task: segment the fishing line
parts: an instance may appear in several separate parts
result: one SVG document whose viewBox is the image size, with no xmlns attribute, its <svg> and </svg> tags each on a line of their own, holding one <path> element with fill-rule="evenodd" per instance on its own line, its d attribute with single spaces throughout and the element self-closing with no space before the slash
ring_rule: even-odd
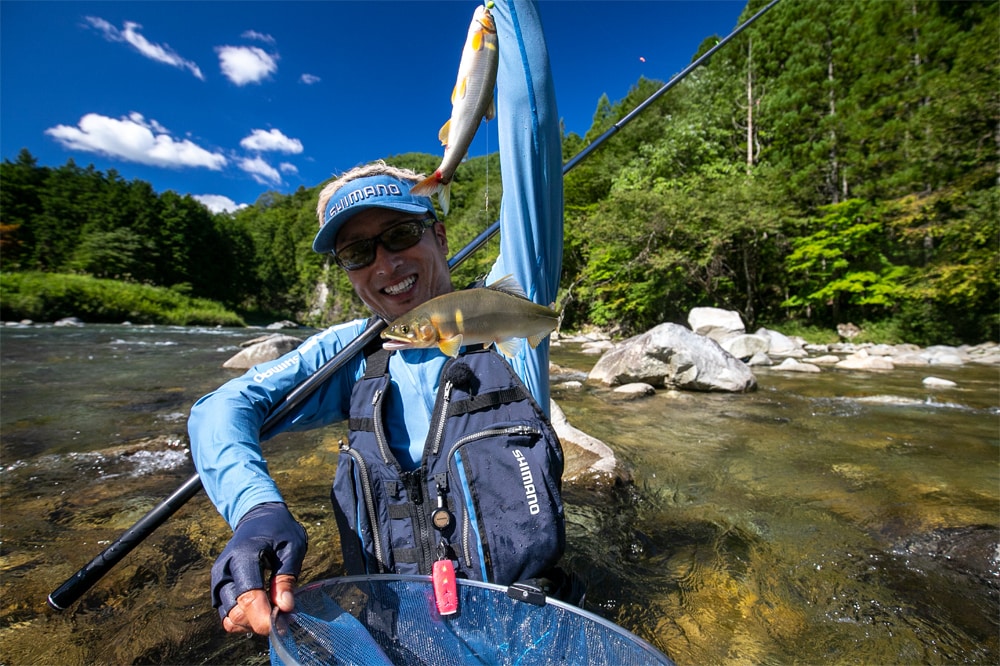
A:
<svg viewBox="0 0 1000 666">
<path fill-rule="evenodd" d="M 47 599 L 49 606 L 56 610 L 63 610 L 77 600 L 117 563 L 202 489 L 202 483 L 196 472 L 172 494 L 144 516 L 103 551 L 51 593 Z M 384 321 L 377 319 L 338 353 L 289 393 L 281 403 L 267 416 L 261 429 L 261 438 L 278 424 L 290 411 L 301 403 L 376 338 L 387 327 Z M 780 0 L 773 0 L 677 75 L 564 165 L 562 174 L 566 174 L 648 106 L 776 4 Z M 447 262 L 452 271 L 473 253 L 483 247 L 492 236 L 499 232 L 500 223 L 498 219 Z"/>
</svg>

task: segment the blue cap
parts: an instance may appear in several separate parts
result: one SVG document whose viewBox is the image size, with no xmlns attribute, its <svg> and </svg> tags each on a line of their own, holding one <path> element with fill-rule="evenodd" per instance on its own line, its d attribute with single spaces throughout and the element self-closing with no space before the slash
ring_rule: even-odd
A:
<svg viewBox="0 0 1000 666">
<path fill-rule="evenodd" d="M 409 213 L 429 213 L 435 216 L 433 204 L 429 197 L 410 195 L 410 187 L 415 184 L 384 174 L 350 180 L 335 193 L 326 206 L 322 223 L 312 245 L 315 252 L 330 252 L 334 250 L 337 233 L 350 218 L 360 212 L 372 208 L 384 208 Z"/>
</svg>

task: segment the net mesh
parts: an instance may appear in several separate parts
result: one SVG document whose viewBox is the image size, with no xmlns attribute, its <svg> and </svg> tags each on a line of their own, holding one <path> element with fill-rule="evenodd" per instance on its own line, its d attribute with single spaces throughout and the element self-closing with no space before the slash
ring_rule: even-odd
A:
<svg viewBox="0 0 1000 666">
<path fill-rule="evenodd" d="M 436 610 L 430 577 L 392 575 L 338 578 L 311 584 L 297 591 L 295 612 L 275 615 L 271 635 L 271 661 L 274 666 L 349 664 L 424 664 L 438 666 L 469 664 L 511 664 L 524 665 L 561 663 L 613 664 L 623 666 L 646 664 L 669 664 L 673 662 L 644 641 L 616 625 L 576 607 L 550 599 L 542 606 L 510 598 L 502 586 L 459 580 L 459 613 L 442 617 Z"/>
</svg>

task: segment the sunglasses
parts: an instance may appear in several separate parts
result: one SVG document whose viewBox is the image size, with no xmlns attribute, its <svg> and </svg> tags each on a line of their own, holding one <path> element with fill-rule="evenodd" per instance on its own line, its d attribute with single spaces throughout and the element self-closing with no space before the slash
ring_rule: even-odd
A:
<svg viewBox="0 0 1000 666">
<path fill-rule="evenodd" d="M 351 243 L 334 252 L 335 261 L 347 271 L 359 270 L 373 263 L 376 257 L 376 248 L 380 243 L 387 251 L 398 252 L 414 246 L 420 241 L 425 231 L 438 221 L 432 215 L 421 218 L 407 220 L 394 225 L 386 229 L 376 236 Z"/>
</svg>

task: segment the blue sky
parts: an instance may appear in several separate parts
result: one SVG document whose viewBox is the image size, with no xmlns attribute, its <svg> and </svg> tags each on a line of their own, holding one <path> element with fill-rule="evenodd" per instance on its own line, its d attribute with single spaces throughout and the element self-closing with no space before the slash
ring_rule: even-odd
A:
<svg viewBox="0 0 1000 666">
<path fill-rule="evenodd" d="M 436 134 L 450 114 L 450 97 L 465 36 L 477 0 L 341 1 L 85 1 L 0 0 L 0 156 L 11 161 L 25 147 L 45 166 L 62 166 L 71 157 L 81 168 L 91 164 L 101 171 L 116 170 L 122 178 L 148 181 L 155 190 L 192 194 L 214 210 L 250 204 L 266 191 L 292 192 L 301 186 L 312 187 L 357 164 L 404 152 L 442 153 Z M 551 56 L 559 110 L 568 131 L 583 135 L 589 128 L 601 94 L 620 100 L 641 75 L 666 82 L 689 63 L 699 44 L 710 35 L 726 36 L 736 26 L 745 2 L 725 0 L 541 0 L 541 10 Z M 495 124 L 482 126 L 470 153 L 475 156 L 496 150 Z"/>
</svg>

